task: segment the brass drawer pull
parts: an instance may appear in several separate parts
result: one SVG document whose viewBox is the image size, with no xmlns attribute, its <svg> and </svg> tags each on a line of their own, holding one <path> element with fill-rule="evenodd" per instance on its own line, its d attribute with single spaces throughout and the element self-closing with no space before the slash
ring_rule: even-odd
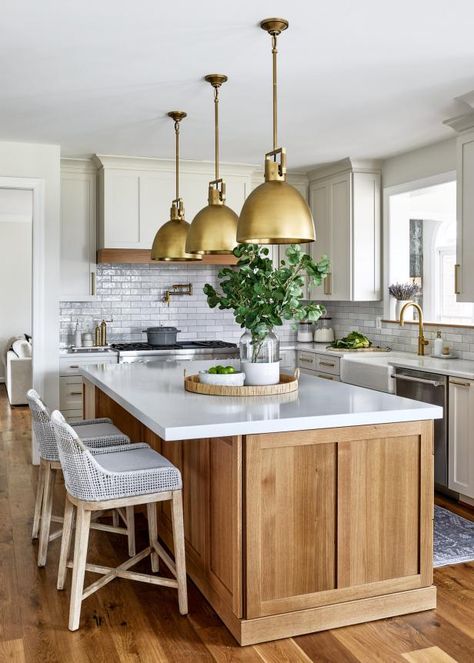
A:
<svg viewBox="0 0 474 663">
<path fill-rule="evenodd" d="M 96 295 L 96 273 L 92 271 L 91 274 L 91 295 L 94 296 Z"/>
<path fill-rule="evenodd" d="M 333 368 L 336 366 L 335 363 L 326 362 L 322 361 L 319 362 L 320 366 L 334 367 Z"/>
<path fill-rule="evenodd" d="M 74 369 L 78 369 L 79 367 L 79 365 L 70 365 L 69 368 Z"/>
<path fill-rule="evenodd" d="M 332 273 L 328 272 L 326 277 L 324 280 L 324 294 L 327 295 L 331 295 L 332 293 Z"/>
<path fill-rule="evenodd" d="M 459 286 L 459 276 L 460 264 L 455 264 L 454 267 L 454 294 L 459 295 L 457 294 L 461 294 L 461 292 Z"/>
<path fill-rule="evenodd" d="M 313 360 L 311 359 L 306 358 L 302 357 L 300 357 L 300 362 L 313 363 Z"/>
</svg>

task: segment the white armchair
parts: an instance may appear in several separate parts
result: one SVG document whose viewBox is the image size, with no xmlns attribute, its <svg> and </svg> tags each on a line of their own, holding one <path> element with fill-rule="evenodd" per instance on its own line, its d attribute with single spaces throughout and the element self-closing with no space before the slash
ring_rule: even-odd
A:
<svg viewBox="0 0 474 663">
<path fill-rule="evenodd" d="M 28 390 L 32 388 L 32 358 L 25 356 L 21 357 L 16 354 L 13 350 L 9 350 L 6 354 L 5 363 L 5 377 L 7 393 L 11 405 L 26 405 L 27 401 L 26 394 Z"/>
</svg>

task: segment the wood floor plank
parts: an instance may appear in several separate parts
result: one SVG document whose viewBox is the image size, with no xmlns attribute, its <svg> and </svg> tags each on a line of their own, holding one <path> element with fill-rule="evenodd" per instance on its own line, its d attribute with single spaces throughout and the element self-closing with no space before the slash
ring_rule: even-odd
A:
<svg viewBox="0 0 474 663">
<path fill-rule="evenodd" d="M 311 659 L 297 643 L 292 639 L 285 639 L 272 642 L 255 645 L 254 648 L 265 663 L 312 663 Z"/>
<path fill-rule="evenodd" d="M 402 658 L 411 663 L 458 663 L 457 661 L 448 655 L 438 647 L 434 647 L 428 648 L 402 654 Z"/>
<path fill-rule="evenodd" d="M 392 619 L 390 620 L 382 620 L 358 625 L 348 628 L 343 628 L 332 631 L 336 638 L 360 661 L 364 663 L 371 661 L 382 661 L 386 663 L 399 663 L 401 654 L 419 648 L 426 648 L 434 645 L 426 637 L 401 619 Z"/>
<path fill-rule="evenodd" d="M 297 637 L 295 640 L 301 648 L 308 656 L 313 663 L 333 663 L 337 660 L 337 663 L 359 663 L 359 661 L 342 643 L 338 641 L 333 632 L 329 631 L 316 633 Z"/>
<path fill-rule="evenodd" d="M 13 663 L 26 663 L 25 654 L 23 646 L 23 640 L 21 639 L 0 641 L 0 660 L 3 663 L 7 663 L 10 661 Z"/>
<path fill-rule="evenodd" d="M 439 611 L 428 611 L 404 616 L 403 620 L 410 624 L 414 628 L 425 635 L 433 644 L 439 647 L 460 663 L 471 663 L 474 659 L 474 644 L 472 639 L 454 626 L 440 615 Z"/>
</svg>

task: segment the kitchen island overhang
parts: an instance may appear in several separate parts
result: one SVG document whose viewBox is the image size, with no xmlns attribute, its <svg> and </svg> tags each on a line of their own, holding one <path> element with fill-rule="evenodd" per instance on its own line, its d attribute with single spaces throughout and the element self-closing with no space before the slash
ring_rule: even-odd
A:
<svg viewBox="0 0 474 663">
<path fill-rule="evenodd" d="M 242 399 L 203 396 L 183 391 L 183 365 L 152 361 L 154 366 L 145 363 L 84 368 L 86 415 L 112 416 L 133 441 L 146 441 L 180 468 L 183 476 L 185 528 L 188 573 L 240 644 L 244 645 L 434 608 L 436 604 L 436 590 L 432 583 L 433 454 L 433 419 L 442 416 L 441 408 L 303 375 L 296 398 L 266 397 L 252 403 L 242 403 Z M 160 537 L 172 549 L 170 514 L 164 506 L 159 513 Z M 211 362 L 186 363 L 187 372 L 196 372 Z"/>
</svg>

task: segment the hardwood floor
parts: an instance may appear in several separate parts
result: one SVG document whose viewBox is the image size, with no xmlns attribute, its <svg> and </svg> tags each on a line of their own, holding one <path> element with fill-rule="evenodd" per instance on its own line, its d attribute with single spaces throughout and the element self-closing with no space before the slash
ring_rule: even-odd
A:
<svg viewBox="0 0 474 663">
<path fill-rule="evenodd" d="M 435 583 L 438 588 L 438 610 L 426 612 L 248 647 L 240 648 L 193 584 L 189 584 L 190 611 L 186 618 L 179 615 L 175 590 L 117 579 L 84 601 L 80 631 L 72 633 L 67 630 L 69 584 L 63 593 L 55 590 L 59 545 L 57 541 L 50 545 L 47 567 L 40 569 L 36 566 L 37 545 L 30 538 L 37 470 L 30 463 L 30 429 L 28 408 L 9 408 L 3 386 L 0 390 L 0 661 L 35 663 L 131 662 L 242 663 L 365 663 L 380 662 L 441 663 L 474 661 L 474 563 L 456 565 L 435 570 Z M 127 558 L 126 541 L 123 537 L 94 531 L 91 536 L 90 560 L 112 565 Z M 474 519 L 474 511 L 464 507 L 454 507 L 461 515 Z M 57 514 L 61 508 L 61 484 L 57 488 Z M 137 546 L 146 541 L 145 533 L 138 531 Z M 440 499 L 441 505 L 450 507 L 448 500 Z"/>
</svg>

